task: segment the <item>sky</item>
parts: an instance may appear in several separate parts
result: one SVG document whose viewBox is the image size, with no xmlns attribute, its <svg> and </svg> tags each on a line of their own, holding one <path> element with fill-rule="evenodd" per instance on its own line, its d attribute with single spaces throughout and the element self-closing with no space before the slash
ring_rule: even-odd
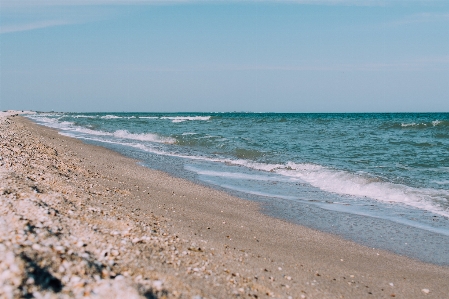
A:
<svg viewBox="0 0 449 299">
<path fill-rule="evenodd" d="M 74 0 L 0 0 L 0 109 L 79 112 L 216 112 L 237 111 L 260 112 L 449 112 L 449 1 L 413 0 L 396 0 L 248 1 Z"/>
</svg>

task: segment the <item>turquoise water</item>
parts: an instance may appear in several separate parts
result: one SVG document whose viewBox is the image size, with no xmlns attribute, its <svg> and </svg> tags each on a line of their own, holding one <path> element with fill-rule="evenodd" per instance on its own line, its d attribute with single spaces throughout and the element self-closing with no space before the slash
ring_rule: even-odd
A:
<svg viewBox="0 0 449 299">
<path fill-rule="evenodd" d="M 105 146 L 141 160 L 143 165 L 155 168 L 251 199 L 262 202 L 266 213 L 323 230 L 337 233 L 354 240 L 424 259 L 412 250 L 407 241 L 407 246 L 392 245 L 372 232 L 364 238 L 346 222 L 356 222 L 367 230 L 367 222 L 375 221 L 385 233 L 394 226 L 403 232 L 401 242 L 408 238 L 412 244 L 417 232 L 420 238 L 435 238 L 433 250 L 441 257 L 436 263 L 449 264 L 448 248 L 449 240 L 449 113 L 351 114 L 285 114 L 263 113 L 40 113 L 29 117 L 39 123 L 59 129 L 62 134 Z M 338 222 L 342 215 L 353 218 Z M 310 208 L 309 217 L 304 211 Z"/>
</svg>

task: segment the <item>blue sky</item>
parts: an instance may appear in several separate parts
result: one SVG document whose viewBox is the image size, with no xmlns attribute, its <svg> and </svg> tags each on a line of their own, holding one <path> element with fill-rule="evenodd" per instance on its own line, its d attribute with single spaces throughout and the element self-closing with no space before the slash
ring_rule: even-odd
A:
<svg viewBox="0 0 449 299">
<path fill-rule="evenodd" d="M 449 1 L 336 1 L 177 1 L 61 0 L 57 1 L 27 0 L 20 1 L 0 0 L 0 110 L 21 109 L 68 111 L 230 111 L 279 112 L 388 112 L 449 111 Z"/>
</svg>

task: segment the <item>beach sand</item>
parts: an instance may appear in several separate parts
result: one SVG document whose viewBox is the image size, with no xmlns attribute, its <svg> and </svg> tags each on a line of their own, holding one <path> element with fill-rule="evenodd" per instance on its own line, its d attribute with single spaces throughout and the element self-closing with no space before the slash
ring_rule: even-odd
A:
<svg viewBox="0 0 449 299">
<path fill-rule="evenodd" d="M 381 250 L 366 247 L 328 234 L 263 215 L 256 203 L 238 198 L 164 173 L 139 166 L 137 161 L 104 148 L 86 144 L 78 140 L 60 135 L 55 130 L 37 125 L 22 117 L 5 114 L 0 121 L 0 297 L 15 298 L 28 296 L 56 298 L 257 298 L 449 298 L 449 268 L 427 264 Z"/>
</svg>

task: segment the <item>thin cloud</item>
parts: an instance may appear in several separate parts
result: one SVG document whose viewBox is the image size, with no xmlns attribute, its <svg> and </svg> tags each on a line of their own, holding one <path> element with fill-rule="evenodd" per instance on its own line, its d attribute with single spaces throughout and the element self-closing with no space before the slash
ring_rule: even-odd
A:
<svg viewBox="0 0 449 299">
<path fill-rule="evenodd" d="M 51 21 L 43 21 L 24 24 L 20 24 L 1 26 L 0 29 L 0 34 L 11 33 L 16 32 L 27 31 L 45 28 L 50 27 L 65 25 L 71 24 L 70 22 L 64 21 L 55 20 Z"/>
</svg>

